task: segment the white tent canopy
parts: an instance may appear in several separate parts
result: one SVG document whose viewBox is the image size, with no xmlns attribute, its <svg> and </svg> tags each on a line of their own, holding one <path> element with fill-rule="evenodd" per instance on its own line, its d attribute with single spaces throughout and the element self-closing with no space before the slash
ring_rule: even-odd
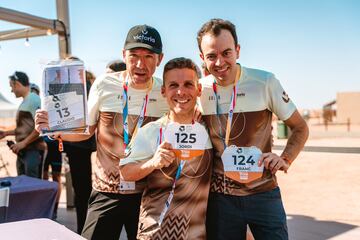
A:
<svg viewBox="0 0 360 240">
<path fill-rule="evenodd" d="M 17 106 L 9 101 L 0 93 L 0 118 L 14 118 L 16 114 L 17 108 Z"/>
</svg>

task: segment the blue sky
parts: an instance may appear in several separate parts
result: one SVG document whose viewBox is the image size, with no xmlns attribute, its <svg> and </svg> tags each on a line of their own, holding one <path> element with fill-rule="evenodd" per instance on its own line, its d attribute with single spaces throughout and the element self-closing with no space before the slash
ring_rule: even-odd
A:
<svg viewBox="0 0 360 240">
<path fill-rule="evenodd" d="M 191 58 L 200 64 L 199 52 L 197 47 L 196 34 L 203 23 L 212 18 L 222 18 L 230 20 L 236 25 L 241 49 L 239 62 L 244 66 L 263 69 L 274 73 L 295 103 L 300 108 L 321 108 L 323 104 L 336 98 L 336 93 L 340 91 L 360 91 L 360 0 L 306 0 L 302 1 L 266 0 L 232 0 L 213 1 L 209 0 L 183 1 L 160 0 L 154 1 L 139 0 L 135 1 L 87 0 L 89 1 L 69 0 L 72 53 L 85 61 L 86 68 L 94 72 L 97 76 L 101 74 L 108 62 L 121 57 L 121 52 L 128 29 L 136 24 L 147 24 L 156 27 L 162 36 L 165 57 L 162 64 L 156 72 L 156 76 L 161 76 L 163 64 L 172 58 L 182 56 Z M 40 84 L 43 64 L 58 57 L 57 36 L 30 38 L 31 47 L 24 47 L 24 40 L 1 41 L 0 70 L 1 93 L 14 103 L 19 103 L 10 91 L 7 77 L 17 70 L 26 71 L 33 82 Z M 56 18 L 55 0 L 0 0 L 0 6 L 48 18 Z M 0 21 L 0 31 L 25 27 L 18 25 Z"/>
</svg>

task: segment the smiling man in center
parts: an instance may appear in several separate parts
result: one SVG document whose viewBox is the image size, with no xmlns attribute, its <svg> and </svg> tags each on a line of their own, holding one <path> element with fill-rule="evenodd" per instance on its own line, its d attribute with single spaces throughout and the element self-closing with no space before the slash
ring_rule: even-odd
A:
<svg viewBox="0 0 360 240">
<path fill-rule="evenodd" d="M 182 58 L 176 58 L 168 62 L 164 67 L 162 94 L 166 99 L 170 109 L 168 115 L 141 128 L 136 136 L 130 144 L 130 155 L 120 161 L 120 169 L 122 178 L 127 181 L 136 181 L 146 178 L 146 186 L 142 197 L 138 230 L 138 239 L 206 239 L 205 220 L 210 183 L 212 148 L 210 139 L 204 126 L 194 120 L 196 113 L 195 107 L 197 99 L 201 94 L 201 86 L 198 82 L 199 69 L 190 59 Z M 182 148 L 186 145 L 186 150 Z"/>
</svg>

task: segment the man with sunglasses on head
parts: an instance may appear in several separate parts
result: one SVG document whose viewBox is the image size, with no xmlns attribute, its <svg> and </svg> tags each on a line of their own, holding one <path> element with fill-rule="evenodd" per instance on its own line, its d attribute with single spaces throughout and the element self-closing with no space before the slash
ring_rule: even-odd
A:
<svg viewBox="0 0 360 240">
<path fill-rule="evenodd" d="M 144 183 L 120 180 L 119 162 L 127 153 L 127 147 L 132 137 L 134 137 L 141 126 L 160 117 L 167 111 L 168 107 L 161 95 L 162 80 L 153 76 L 156 69 L 160 64 L 163 57 L 161 37 L 155 28 L 145 25 L 138 25 L 129 30 L 123 50 L 123 58 L 126 64 L 126 70 L 121 72 L 109 73 L 96 79 L 91 88 L 88 101 L 88 105 L 90 121 L 90 136 L 84 136 L 64 135 L 60 137 L 65 141 L 79 141 L 89 137 L 96 132 L 97 148 L 97 154 L 94 172 L 93 190 L 89 200 L 88 215 L 81 235 L 88 239 L 119 239 L 123 224 L 126 230 L 128 239 L 136 239 L 140 203 Z M 48 126 L 47 114 L 39 111 L 36 121 L 38 130 Z"/>
<path fill-rule="evenodd" d="M 41 176 L 41 151 L 44 147 L 44 144 L 37 131 L 34 130 L 35 125 L 34 121 L 35 111 L 41 107 L 40 98 L 38 95 L 30 91 L 30 85 L 28 76 L 24 72 L 16 71 L 13 75 L 9 76 L 10 87 L 16 98 L 24 98 L 18 109 L 16 116 L 16 128 L 8 131 L 0 131 L 0 139 L 1 139 L 7 136 L 15 135 L 16 143 L 9 144 L 9 146 L 14 153 L 17 154 L 17 159 L 16 166 L 18 175 L 24 174 L 31 177 L 40 178 Z"/>
<path fill-rule="evenodd" d="M 276 172 L 280 170 L 286 172 L 303 147 L 308 136 L 308 128 L 305 122 L 275 76 L 269 72 L 244 67 L 237 63 L 240 53 L 240 47 L 238 43 L 235 26 L 231 22 L 221 19 L 212 19 L 204 24 L 199 31 L 197 37 L 200 55 L 210 75 L 202 79 L 203 93 L 201 97 L 201 103 L 203 110 L 203 117 L 209 129 L 214 149 L 214 167 L 208 206 L 207 219 L 207 233 L 208 239 L 246 239 L 247 224 L 256 239 L 288 239 L 286 217 L 282 202 L 279 188 L 276 179 Z M 271 152 L 272 142 L 271 126 L 273 113 L 293 131 L 283 151 L 280 156 Z"/>
</svg>

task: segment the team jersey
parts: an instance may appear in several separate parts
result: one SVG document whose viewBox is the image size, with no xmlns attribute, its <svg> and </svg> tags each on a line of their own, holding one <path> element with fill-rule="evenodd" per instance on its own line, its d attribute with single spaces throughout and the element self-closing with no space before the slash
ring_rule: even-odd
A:
<svg viewBox="0 0 360 240">
<path fill-rule="evenodd" d="M 260 149 L 262 153 L 271 152 L 272 141 L 271 126 L 273 112 L 280 120 L 286 120 L 296 111 L 296 107 L 283 89 L 279 82 L 272 73 L 267 72 L 260 70 L 241 67 L 241 74 L 237 85 L 236 104 L 233 110 L 233 116 L 230 131 L 228 146 L 234 145 L 238 147 L 249 147 L 254 146 Z M 264 169 L 262 176 L 257 179 L 247 183 L 241 183 L 229 178 L 224 175 L 224 167 L 221 157 L 225 148 L 225 134 L 231 98 L 233 91 L 233 85 L 222 87 L 216 84 L 217 94 L 214 93 L 214 77 L 211 75 L 199 80 L 202 84 L 203 90 L 200 100 L 203 113 L 203 118 L 209 129 L 211 138 L 215 152 L 214 155 L 214 168 L 211 185 L 211 191 L 233 195 L 240 196 L 271 190 L 277 186 L 276 176 L 271 174 L 269 170 Z M 216 101 L 215 95 L 217 95 L 218 101 Z"/>
<path fill-rule="evenodd" d="M 120 190 L 120 183 L 119 164 L 120 158 L 124 158 L 124 144 L 123 115 L 124 103 L 123 99 L 124 83 L 125 80 L 120 73 L 113 73 L 98 77 L 91 88 L 88 101 L 89 117 L 90 125 L 97 125 L 96 135 L 97 145 L 97 152 L 95 168 L 94 170 L 95 176 L 93 183 L 93 188 L 98 191 L 103 192 L 128 194 L 141 192 L 143 187 L 140 182 L 133 191 L 128 191 L 124 192 Z M 162 80 L 154 77 L 152 89 L 149 93 L 145 117 L 144 115 L 143 125 L 149 122 L 156 120 L 168 111 L 168 106 L 161 93 Z M 133 133 L 143 106 L 147 90 L 140 90 L 134 89 L 128 86 L 128 123 L 129 139 L 131 139 Z"/>
<path fill-rule="evenodd" d="M 206 239 L 206 233 L 205 226 L 207 203 L 210 185 L 212 165 L 212 147 L 210 139 L 207 135 L 205 150 L 203 154 L 190 160 L 186 160 L 180 176 L 176 182 L 173 197 L 160 228 L 158 222 L 162 212 L 172 189 L 172 185 L 180 162 L 178 159 L 168 166 L 159 170 L 155 170 L 146 177 L 146 186 L 143 193 L 141 204 L 138 231 L 138 239 L 175 239 L 179 240 L 186 239 Z M 136 162 L 147 161 L 153 157 L 159 144 L 160 128 L 164 128 L 166 132 L 167 117 L 163 117 L 155 122 L 150 123 L 141 128 L 131 145 L 131 154 L 126 158 L 121 160 L 120 165 L 124 165 Z"/>
<path fill-rule="evenodd" d="M 36 110 L 41 108 L 41 102 L 40 98 L 37 94 L 30 92 L 23 100 L 19 107 L 17 113 L 16 118 L 15 139 L 17 143 L 25 139 L 34 130 L 35 126 L 34 118 Z M 41 149 L 42 145 L 41 144 L 42 140 L 40 138 L 33 142 L 26 147 L 26 149 Z"/>
</svg>

